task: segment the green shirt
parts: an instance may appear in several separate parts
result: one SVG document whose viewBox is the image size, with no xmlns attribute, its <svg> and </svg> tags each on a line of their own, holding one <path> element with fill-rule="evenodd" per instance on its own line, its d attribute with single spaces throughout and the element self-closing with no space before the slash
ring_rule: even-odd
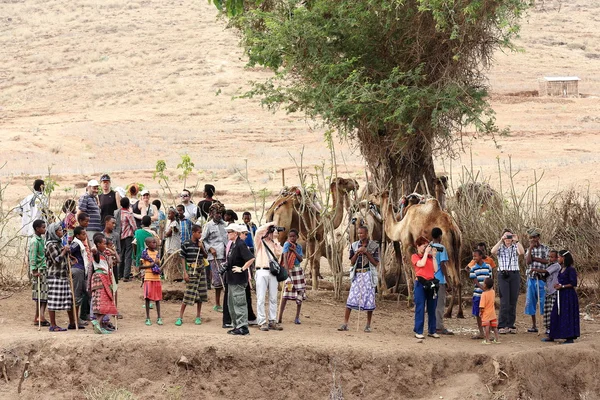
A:
<svg viewBox="0 0 600 400">
<path fill-rule="evenodd" d="M 136 253 L 134 254 L 135 260 L 135 265 L 139 267 L 142 253 L 146 246 L 145 242 L 146 238 L 154 236 L 152 233 L 145 229 L 137 229 L 134 234 L 134 240 L 136 244 Z"/>
<path fill-rule="evenodd" d="M 39 270 L 40 271 L 45 271 L 47 267 L 46 265 L 45 250 L 45 241 L 43 237 L 35 235 L 33 235 L 29 247 L 29 262 L 30 270 L 33 271 Z"/>
</svg>

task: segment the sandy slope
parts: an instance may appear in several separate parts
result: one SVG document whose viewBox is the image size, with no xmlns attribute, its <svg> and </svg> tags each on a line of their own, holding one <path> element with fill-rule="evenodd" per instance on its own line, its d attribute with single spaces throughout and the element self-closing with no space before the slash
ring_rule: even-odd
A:
<svg viewBox="0 0 600 400">
<path fill-rule="evenodd" d="M 154 169 L 156 159 L 165 159 L 172 171 L 183 153 L 189 153 L 196 165 L 198 183 L 213 182 L 221 189 L 242 195 L 249 190 L 235 171 L 248 163 L 250 180 L 255 188 L 266 187 L 275 192 L 281 185 L 279 168 L 294 166 L 288 151 L 298 159 L 301 148 L 306 147 L 304 164 L 315 165 L 329 159 L 320 128 L 312 129 L 300 115 L 272 114 L 260 108 L 258 100 L 231 99 L 248 88 L 248 81 L 266 78 L 269 73 L 260 69 L 246 70 L 235 32 L 226 29 L 223 21 L 216 20 L 216 10 L 204 1 L 79 1 L 41 0 L 33 2 L 13 1 L 4 3 L 0 9 L 0 116 L 0 159 L 8 162 L 1 174 L 17 176 L 7 195 L 13 201 L 25 194 L 33 176 L 46 174 L 49 165 L 60 176 L 63 190 L 106 171 L 122 171 L 114 182 L 120 186 L 137 180 L 158 189 L 148 172 Z M 597 12 L 599 4 L 574 0 L 563 1 L 560 11 L 552 7 L 559 3 L 547 2 L 545 11 L 531 11 L 524 24 L 521 45 L 523 53 L 499 53 L 489 75 L 500 126 L 513 129 L 511 136 L 499 139 L 500 150 L 489 140 L 473 140 L 473 164 L 487 176 L 497 181 L 497 156 L 503 165 L 512 154 L 514 168 L 524 170 L 516 179 L 518 186 L 533 180 L 532 167 L 547 173 L 541 189 L 552 190 L 558 185 L 588 184 L 594 189 L 600 187 L 591 173 L 598 167 L 598 99 L 546 99 L 501 96 L 506 93 L 537 89 L 537 79 L 544 75 L 580 75 L 582 94 L 600 94 L 599 78 Z M 337 144 L 338 160 L 349 165 L 341 168 L 340 174 L 364 176 L 361 158 L 346 144 Z M 458 176 L 461 164 L 470 165 L 468 153 L 451 164 L 439 158 L 438 167 Z M 225 198 L 233 205 L 247 208 L 249 198 Z"/>
</svg>

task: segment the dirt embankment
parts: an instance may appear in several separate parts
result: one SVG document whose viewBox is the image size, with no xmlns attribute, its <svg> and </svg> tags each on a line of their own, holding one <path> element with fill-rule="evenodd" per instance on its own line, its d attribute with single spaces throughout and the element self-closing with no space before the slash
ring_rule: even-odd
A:
<svg viewBox="0 0 600 400">
<path fill-rule="evenodd" d="M 496 346 L 477 347 L 474 351 L 437 350 L 425 347 L 421 350 L 397 348 L 385 351 L 365 349 L 364 344 L 333 349 L 316 343 L 313 347 L 286 342 L 286 335 L 277 335 L 269 346 L 254 342 L 250 338 L 236 338 L 238 343 L 226 339 L 212 341 L 202 336 L 189 337 L 177 342 L 147 338 L 125 339 L 114 336 L 91 339 L 85 346 L 95 346 L 93 351 L 68 341 L 51 339 L 28 341 L 3 350 L 7 358 L 9 383 L 0 383 L 0 398 L 18 398 L 17 387 L 25 359 L 30 359 L 30 376 L 24 383 L 21 398 L 84 398 L 91 388 L 125 388 L 140 399 L 215 398 L 327 399 L 337 390 L 345 399 L 364 398 L 371 399 L 597 399 L 600 392 L 600 373 L 596 367 L 600 362 L 600 350 L 594 346 L 556 346 L 507 354 L 494 355 Z M 189 360 L 189 367 L 175 364 L 182 354 Z"/>
</svg>

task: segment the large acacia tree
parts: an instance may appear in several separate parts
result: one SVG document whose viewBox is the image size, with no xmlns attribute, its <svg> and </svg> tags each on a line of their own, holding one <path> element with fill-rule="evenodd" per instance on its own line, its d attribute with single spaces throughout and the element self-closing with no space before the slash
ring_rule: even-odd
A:
<svg viewBox="0 0 600 400">
<path fill-rule="evenodd" d="M 486 133 L 496 132 L 493 114 L 488 102 L 484 72 L 496 48 L 511 47 L 511 40 L 518 34 L 518 21 L 530 1 L 518 0 L 212 0 L 241 34 L 241 42 L 249 58 L 249 66 L 262 65 L 274 71 L 274 77 L 262 82 L 255 82 L 248 96 L 260 96 L 264 105 L 272 109 L 283 108 L 290 112 L 300 111 L 312 118 L 318 119 L 345 138 L 357 141 L 371 173 L 381 188 L 390 184 L 394 193 L 411 191 L 424 175 L 430 184 L 434 176 L 433 155 L 437 152 L 452 152 L 465 129 Z"/>
</svg>

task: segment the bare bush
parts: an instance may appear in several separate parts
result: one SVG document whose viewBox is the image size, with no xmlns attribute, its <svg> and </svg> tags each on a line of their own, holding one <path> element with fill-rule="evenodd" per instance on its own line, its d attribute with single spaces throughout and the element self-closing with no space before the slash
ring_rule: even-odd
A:
<svg viewBox="0 0 600 400">
<path fill-rule="evenodd" d="M 482 200 L 481 192 L 470 190 L 459 190 L 459 188 L 478 186 L 490 187 L 483 177 L 474 174 L 465 168 L 455 193 L 459 192 L 461 196 L 454 196 L 449 202 L 449 206 L 461 229 L 463 240 L 463 263 L 468 262 L 473 248 L 480 242 L 486 242 L 490 248 L 497 242 L 504 228 L 509 228 L 520 237 L 525 247 L 527 247 L 527 229 L 534 227 L 542 231 L 542 241 L 551 248 L 558 250 L 567 249 L 573 254 L 580 281 L 580 292 L 587 295 L 592 293 L 596 301 L 600 299 L 600 293 L 596 292 L 600 285 L 600 277 L 597 273 L 597 262 L 595 258 L 597 245 L 600 241 L 600 199 L 597 195 L 586 192 L 580 193 L 572 189 L 564 190 L 538 197 L 538 185 L 543 176 L 538 177 L 534 171 L 533 182 L 522 191 L 517 191 L 514 180 L 518 172 L 513 172 L 509 161 L 508 186 L 504 192 L 501 185 L 499 194 L 501 199 L 486 203 Z M 500 182 L 506 182 L 499 169 Z M 521 260 L 521 269 L 526 270 L 525 262 Z"/>
</svg>

